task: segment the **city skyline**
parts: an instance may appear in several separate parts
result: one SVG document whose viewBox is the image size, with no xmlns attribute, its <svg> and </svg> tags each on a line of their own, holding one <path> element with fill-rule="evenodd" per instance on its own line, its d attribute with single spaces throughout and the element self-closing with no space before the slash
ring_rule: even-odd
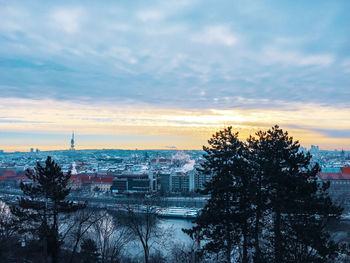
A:
<svg viewBox="0 0 350 263">
<path fill-rule="evenodd" d="M 65 140 L 69 139 L 69 143 L 61 145 L 56 145 L 51 147 L 46 145 L 42 148 L 40 148 L 36 145 L 32 145 L 28 144 L 30 148 L 27 148 L 27 146 L 23 146 L 19 148 L 18 147 L 11 149 L 3 150 L 5 149 L 0 149 L 1 152 L 12 153 L 24 152 L 37 153 L 42 151 L 46 152 L 55 151 L 64 151 L 87 150 L 146 150 L 144 151 L 151 150 L 174 150 L 181 151 L 185 150 L 194 151 L 203 150 L 202 148 L 196 149 L 198 148 L 178 148 L 175 146 L 171 146 L 155 147 L 156 144 L 150 145 L 150 147 L 140 148 L 135 147 L 135 148 L 130 147 L 130 145 L 126 145 L 125 147 L 111 147 L 110 143 L 106 144 L 106 147 L 98 148 L 90 147 L 83 144 L 83 147 L 75 148 L 76 144 L 75 137 L 76 133 L 73 131 L 70 138 L 64 135 L 60 136 L 60 144 Z M 302 150 L 310 150 L 310 152 L 314 153 L 314 151 L 348 151 L 343 148 L 339 149 L 323 148 L 318 145 L 304 145 L 299 142 Z M 90 142 L 88 136 L 82 135 L 83 142 Z M 28 134 L 21 134 L 25 137 Z M 245 141 L 246 137 L 241 140 Z"/>
<path fill-rule="evenodd" d="M 128 149 L 200 149 L 215 131 L 231 125 L 240 132 L 242 140 L 260 129 L 265 130 L 276 124 L 286 130 L 304 146 L 318 145 L 323 149 L 350 150 L 350 54 L 349 1 L 289 1 L 284 3 L 275 1 L 224 1 L 204 3 L 198 0 L 169 2 L 159 1 L 105 2 L 78 1 L 73 4 L 68 1 L 0 1 L 2 22 L 0 27 L 0 149 L 7 151 L 27 151 L 33 147 L 42 150 L 68 149 L 71 130 L 77 133 L 77 149 L 100 149 L 105 148 Z"/>
</svg>

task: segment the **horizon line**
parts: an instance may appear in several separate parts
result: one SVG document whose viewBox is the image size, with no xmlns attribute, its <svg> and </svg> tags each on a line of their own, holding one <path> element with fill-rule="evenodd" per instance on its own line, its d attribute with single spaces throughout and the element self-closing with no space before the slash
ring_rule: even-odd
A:
<svg viewBox="0 0 350 263">
<path fill-rule="evenodd" d="M 68 152 L 85 151 L 89 151 L 96 150 L 94 151 L 111 150 L 132 151 L 159 151 L 157 150 L 164 151 L 166 150 L 171 151 L 205 151 L 202 149 L 187 149 L 173 148 L 175 149 L 169 148 L 164 148 L 148 149 L 128 148 L 124 149 L 120 148 L 98 148 L 78 149 L 73 150 L 67 149 L 47 150 L 43 150 L 43 151 L 38 148 L 35 148 L 39 150 L 39 153 L 52 152 L 66 151 Z M 1 149 L 0 150 L 3 154 L 8 153 L 36 153 L 38 152 L 22 151 L 6 151 Z M 350 150 L 336 148 L 336 149 L 331 150 L 327 149 L 319 149 L 319 151 L 328 151 L 332 152 L 333 151 L 339 151 L 350 152 Z M 302 146 L 299 147 L 301 148 L 305 148 L 309 151 L 311 150 L 306 147 Z"/>
</svg>

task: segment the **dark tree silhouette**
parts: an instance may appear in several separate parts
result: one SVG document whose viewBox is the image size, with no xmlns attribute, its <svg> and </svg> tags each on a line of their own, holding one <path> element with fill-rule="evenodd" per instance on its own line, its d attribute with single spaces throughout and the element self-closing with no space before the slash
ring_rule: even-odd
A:
<svg viewBox="0 0 350 263">
<path fill-rule="evenodd" d="M 204 156 L 205 161 L 199 170 L 201 173 L 213 175 L 212 180 L 205 185 L 205 189 L 199 192 L 203 194 L 210 195 L 208 202 L 195 221 L 196 226 L 188 230 L 183 230 L 193 238 L 198 238 L 207 240 L 203 248 L 203 252 L 218 253 L 228 263 L 232 261 L 232 252 L 234 248 L 239 247 L 237 253 L 241 253 L 241 262 L 248 263 L 248 250 L 251 245 L 250 228 L 253 214 L 251 206 L 252 184 L 248 160 L 245 158 L 247 153 L 244 145 L 238 138 L 238 133 L 232 133 L 232 126 L 217 133 L 208 141 L 210 147 L 202 147 L 206 153 Z"/>
<path fill-rule="evenodd" d="M 26 175 L 31 181 L 31 183 L 20 182 L 20 187 L 26 197 L 21 197 L 17 205 L 11 206 L 11 212 L 17 217 L 17 224 L 19 224 L 23 233 L 28 233 L 42 241 L 43 262 L 50 262 L 54 263 L 58 262 L 58 256 L 60 248 L 63 242 L 61 238 L 59 232 L 60 216 L 69 213 L 85 208 L 87 204 L 75 204 L 71 201 L 65 200 L 70 191 L 68 184 L 70 177 L 70 172 L 65 175 L 61 170 L 58 164 L 53 161 L 51 157 L 47 157 L 44 167 L 39 163 L 37 163 L 35 170 L 27 170 Z"/>
<path fill-rule="evenodd" d="M 192 237 L 206 240 L 201 251 L 218 254 L 220 261 L 245 263 L 253 261 L 255 263 L 276 262 L 319 263 L 333 262 L 340 253 L 342 246 L 331 239 L 327 228 L 330 222 L 339 220 L 343 209 L 333 203 L 327 192 L 329 184 L 320 183 L 317 178 L 319 166 L 310 167 L 311 154 L 299 151 L 300 144 L 276 125 L 267 131 L 260 131 L 256 133 L 256 137 L 249 137 L 246 144 L 238 140 L 238 133 L 232 133 L 231 127 L 216 133 L 208 142 L 211 147 L 204 147 L 204 155 L 205 161 L 198 171 L 207 174 L 213 174 L 212 179 L 201 193 L 211 195 L 208 201 L 195 220 L 196 225 L 191 229 L 183 230 Z"/>
<path fill-rule="evenodd" d="M 326 229 L 327 224 L 332 220 L 338 220 L 343 209 L 333 204 L 327 192 L 329 185 L 318 183 L 317 176 L 319 169 L 318 165 L 310 167 L 311 154 L 299 151 L 300 146 L 298 141 L 296 141 L 276 125 L 265 132 L 260 131 L 256 134 L 257 138 L 249 137 L 248 142 L 251 153 L 251 164 L 255 167 L 256 193 L 254 204 L 256 208 L 256 217 L 254 235 L 255 239 L 255 262 L 309 262 L 326 262 L 333 259 L 339 251 L 339 245 L 332 241 Z M 265 256 L 260 253 L 261 245 L 265 245 Z M 262 236 L 262 229 L 268 235 Z M 272 248 L 271 252 L 266 247 Z"/>
</svg>

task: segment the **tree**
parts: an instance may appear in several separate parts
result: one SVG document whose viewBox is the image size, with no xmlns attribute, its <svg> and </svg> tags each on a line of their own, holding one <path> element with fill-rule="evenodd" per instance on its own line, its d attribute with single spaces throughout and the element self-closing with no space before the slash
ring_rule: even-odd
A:
<svg viewBox="0 0 350 263">
<path fill-rule="evenodd" d="M 250 163 L 250 168 L 253 170 L 251 174 L 253 183 L 255 186 L 253 192 L 253 197 L 252 202 L 254 209 L 254 217 L 252 233 L 253 241 L 253 261 L 256 263 L 260 263 L 265 262 L 264 258 L 264 254 L 262 250 L 262 242 L 265 243 L 262 236 L 264 227 L 267 222 L 265 222 L 267 213 L 265 205 L 267 204 L 266 198 L 265 177 L 259 166 L 260 162 L 260 157 L 259 152 L 260 148 L 259 141 L 254 138 L 255 137 L 250 136 L 247 141 L 247 144 Z M 259 131 L 255 134 L 258 136 L 262 136 L 266 132 Z"/>
<path fill-rule="evenodd" d="M 177 263 L 177 262 L 188 263 L 195 263 L 204 262 L 199 257 L 197 249 L 197 245 L 195 241 L 193 241 L 193 242 L 189 244 L 179 243 L 174 243 L 172 247 L 171 246 L 170 260 L 168 257 L 168 262 Z"/>
<path fill-rule="evenodd" d="M 68 186 L 70 178 L 70 172 L 65 175 L 61 170 L 58 164 L 53 161 L 49 155 L 43 167 L 40 163 L 37 163 L 35 170 L 27 170 L 26 175 L 31 181 L 31 183 L 20 182 L 20 187 L 25 197 L 20 198 L 18 204 L 11 207 L 11 212 L 16 216 L 18 225 L 20 224 L 22 231 L 30 234 L 42 241 L 43 262 L 58 262 L 59 249 L 63 243 L 59 231 L 59 224 L 62 215 L 73 212 L 85 208 L 87 204 L 76 204 L 71 201 L 65 200 L 71 190 Z"/>
<path fill-rule="evenodd" d="M 338 221 L 343 209 L 333 203 L 327 192 L 329 184 L 319 183 L 317 176 L 319 169 L 318 165 L 310 166 L 311 155 L 299 151 L 300 144 L 276 125 L 267 131 L 260 131 L 256 133 L 256 137 L 248 137 L 246 144 L 238 140 L 238 133 L 232 133 L 231 127 L 218 132 L 208 141 L 210 147 L 204 147 L 204 155 L 205 161 L 198 171 L 207 174 L 213 174 L 212 179 L 200 193 L 210 195 L 208 202 L 195 219 L 196 225 L 191 229 L 183 230 L 193 238 L 204 239 L 206 242 L 202 248 L 202 252 L 217 253 L 220 261 L 248 263 L 252 259 L 254 263 L 274 262 L 321 263 L 335 260 L 341 250 L 342 246 L 332 240 L 327 229 L 331 221 Z M 233 254 L 238 255 L 234 259 Z"/>
<path fill-rule="evenodd" d="M 11 238 L 16 234 L 16 229 L 13 221 L 14 219 L 11 213 L 10 209 L 7 204 L 1 201 L 0 202 L 0 240 L 7 240 L 7 241 Z"/>
<path fill-rule="evenodd" d="M 14 219 L 10 211 L 10 208 L 4 202 L 0 201 L 0 262 L 4 262 L 8 261 L 8 257 L 11 251 L 12 252 L 16 253 L 15 252 L 14 246 L 18 243 L 18 237 L 16 232 L 17 230 L 16 226 L 14 223 Z"/>
<path fill-rule="evenodd" d="M 253 215 L 251 206 L 252 184 L 251 178 L 249 172 L 249 164 L 247 159 L 245 145 L 238 138 L 238 133 L 232 133 L 232 127 L 228 127 L 222 131 L 216 132 L 208 142 L 211 147 L 203 147 L 204 151 L 206 152 L 204 156 L 205 160 L 198 171 L 205 174 L 209 174 L 213 175 L 212 180 L 205 184 L 205 189 L 199 192 L 206 195 L 210 195 L 210 198 L 195 220 L 196 225 L 191 229 L 183 230 L 193 238 L 198 238 L 207 240 L 203 248 L 203 252 L 216 253 L 228 263 L 232 261 L 232 253 L 235 247 L 241 248 L 237 252 L 241 254 L 241 262 L 247 263 L 249 258 L 248 253 L 249 247 L 251 246 L 250 227 Z"/>
<path fill-rule="evenodd" d="M 84 236 L 88 234 L 93 225 L 104 217 L 108 213 L 100 213 L 93 210 L 89 210 L 81 210 L 76 212 L 70 220 L 66 223 L 67 227 L 66 234 L 65 234 L 68 239 L 68 245 L 72 248 L 70 258 L 68 263 L 73 263 L 78 248 Z"/>
<path fill-rule="evenodd" d="M 343 209 L 333 204 L 327 192 L 329 185 L 318 183 L 317 176 L 319 169 L 318 165 L 310 167 L 311 154 L 299 151 L 300 146 L 298 141 L 296 141 L 276 125 L 265 132 L 259 131 L 256 138 L 250 137 L 248 141 L 251 163 L 255 170 L 254 174 L 256 185 L 254 204 L 256 217 L 254 234 L 255 240 L 255 262 L 324 262 L 334 258 L 339 251 L 339 245 L 332 241 L 326 227 L 330 220 L 339 219 Z M 261 248 L 265 249 L 265 253 L 260 253 Z"/>
<path fill-rule="evenodd" d="M 152 197 L 149 198 L 140 198 L 134 203 L 129 203 L 123 206 L 123 208 L 126 212 L 125 211 L 123 222 L 124 226 L 128 229 L 130 235 L 134 236 L 136 240 L 139 240 L 142 246 L 144 253 L 144 259 L 145 263 L 149 263 L 150 257 L 150 250 L 156 242 L 160 246 L 164 246 L 163 241 L 164 241 L 164 237 L 171 238 L 171 229 L 165 228 L 160 227 L 160 220 L 157 215 L 157 209 L 155 205 L 155 199 Z"/>
<path fill-rule="evenodd" d="M 81 258 L 81 262 L 84 263 L 98 263 L 99 261 L 99 256 L 98 249 L 95 242 L 92 239 L 88 238 L 86 239 L 84 239 L 81 245 L 81 253 L 80 251 Z"/>
<path fill-rule="evenodd" d="M 134 238 L 130 234 L 127 228 L 126 229 L 117 217 L 112 214 L 114 213 L 101 212 L 100 215 L 102 215 L 92 226 L 92 231 L 89 233 L 94 237 L 99 252 L 101 256 L 101 263 L 114 262 L 119 262 L 123 248 Z"/>
</svg>

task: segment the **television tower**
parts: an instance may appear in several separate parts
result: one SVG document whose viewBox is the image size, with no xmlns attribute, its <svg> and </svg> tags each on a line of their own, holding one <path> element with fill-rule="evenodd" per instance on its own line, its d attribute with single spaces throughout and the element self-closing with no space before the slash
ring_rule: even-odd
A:
<svg viewBox="0 0 350 263">
<path fill-rule="evenodd" d="M 75 149 L 74 142 L 75 144 L 74 137 L 74 130 L 72 133 L 71 143 L 71 147 L 70 150 L 74 151 Z"/>
</svg>

